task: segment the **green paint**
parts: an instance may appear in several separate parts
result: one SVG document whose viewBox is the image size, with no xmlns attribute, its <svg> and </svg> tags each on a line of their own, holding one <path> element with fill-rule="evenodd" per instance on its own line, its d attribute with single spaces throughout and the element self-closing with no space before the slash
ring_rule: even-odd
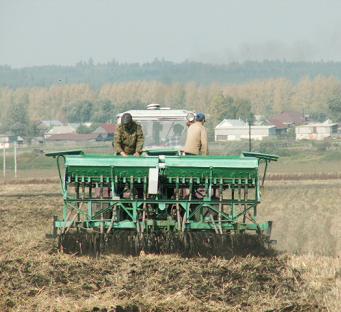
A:
<svg viewBox="0 0 341 312">
<path fill-rule="evenodd" d="M 146 153 L 154 156 L 132 157 L 124 157 L 109 155 L 84 154 L 80 151 L 50 153 L 48 156 L 64 159 L 65 172 L 60 174 L 64 198 L 63 216 L 61 220 L 55 220 L 55 226 L 62 230 L 69 227 L 74 228 L 84 228 L 100 230 L 100 228 L 112 230 L 131 229 L 138 231 L 219 231 L 223 233 L 230 232 L 248 231 L 269 233 L 271 229 L 271 222 L 256 224 L 256 218 L 257 206 L 260 201 L 260 184 L 262 180 L 259 176 L 259 161 L 265 161 L 267 166 L 268 162 L 277 160 L 278 156 L 262 154 L 249 153 L 239 156 L 175 156 L 169 151 L 160 157 L 158 153 Z M 150 168 L 158 168 L 159 176 L 159 193 L 155 195 L 147 194 Z M 72 217 L 77 213 L 77 218 Z"/>
</svg>

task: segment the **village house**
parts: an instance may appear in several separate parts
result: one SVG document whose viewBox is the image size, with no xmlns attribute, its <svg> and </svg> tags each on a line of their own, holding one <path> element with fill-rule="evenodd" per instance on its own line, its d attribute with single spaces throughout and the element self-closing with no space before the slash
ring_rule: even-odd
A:
<svg viewBox="0 0 341 312">
<path fill-rule="evenodd" d="M 95 133 L 99 135 L 97 139 L 98 141 L 102 140 L 103 141 L 109 141 L 113 140 L 114 135 L 115 131 L 115 125 L 109 123 L 105 123 L 101 125 L 98 128 L 92 132 Z"/>
<path fill-rule="evenodd" d="M 23 144 L 24 139 L 20 136 L 17 136 L 10 132 L 6 133 L 0 134 L 0 143 L 13 143 L 15 142 L 19 144 Z"/>
<path fill-rule="evenodd" d="M 61 121 L 57 120 L 40 120 L 42 121 L 38 121 L 37 124 L 38 128 L 45 129 L 49 129 L 56 126 L 63 126 L 63 123 Z"/>
<path fill-rule="evenodd" d="M 326 122 L 320 123 L 311 123 L 304 125 L 297 126 L 295 129 L 296 140 L 304 140 L 302 139 L 311 140 L 324 140 L 324 139 L 332 137 L 337 136 L 338 130 L 338 125 L 335 123 L 333 123 L 329 120 L 324 121 Z"/>
<path fill-rule="evenodd" d="M 98 134 L 92 133 L 88 134 L 68 133 L 63 133 L 59 134 L 54 134 L 49 136 L 46 140 L 47 143 L 66 143 L 85 142 L 95 142 L 97 137 L 98 137 Z"/>
<path fill-rule="evenodd" d="M 40 136 L 44 136 L 50 129 L 54 127 L 63 126 L 63 124 L 61 121 L 57 120 L 42 120 L 35 122 L 36 126 L 39 131 Z"/>
<path fill-rule="evenodd" d="M 0 143 L 8 143 L 13 141 L 14 136 L 12 136 L 6 133 L 2 134 L 0 134 Z"/>
<path fill-rule="evenodd" d="M 52 128 L 45 134 L 45 138 L 47 138 L 51 136 L 51 135 L 60 134 L 65 134 L 76 133 L 76 129 L 73 127 L 69 125 L 65 126 L 56 126 Z"/>
<path fill-rule="evenodd" d="M 86 127 L 89 128 L 92 126 L 92 122 L 85 122 L 81 123 L 67 123 L 67 126 L 70 126 L 77 130 L 80 126 Z"/>
<path fill-rule="evenodd" d="M 249 139 L 249 125 L 241 120 L 225 119 L 215 127 L 215 141 L 238 141 L 244 139 Z M 275 126 L 271 125 L 255 125 L 251 127 L 251 139 L 256 140 L 262 140 L 268 137 L 273 137 L 276 135 Z"/>
<path fill-rule="evenodd" d="M 21 136 L 17 136 L 13 134 L 9 133 L 3 133 L 5 134 L 0 134 L 0 148 L 2 148 L 5 146 L 9 146 L 10 143 L 15 143 L 18 145 L 16 146 L 21 146 L 24 144 L 24 140 Z"/>
<path fill-rule="evenodd" d="M 276 135 L 278 136 L 285 135 L 288 131 L 289 128 L 293 128 L 296 126 L 304 124 L 306 121 L 306 119 L 302 113 L 294 112 L 282 112 L 278 114 L 273 116 L 269 119 L 269 123 L 275 126 L 276 130 Z"/>
</svg>

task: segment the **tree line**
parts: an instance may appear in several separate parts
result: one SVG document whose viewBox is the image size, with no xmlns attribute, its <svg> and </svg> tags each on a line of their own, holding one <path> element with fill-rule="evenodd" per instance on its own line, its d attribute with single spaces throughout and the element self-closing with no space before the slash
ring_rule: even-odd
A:
<svg viewBox="0 0 341 312">
<path fill-rule="evenodd" d="M 5 86 L 13 88 L 42 86 L 47 87 L 55 84 L 59 84 L 63 85 L 85 83 L 94 88 L 100 88 L 105 84 L 113 84 L 132 81 L 159 81 L 166 84 L 195 82 L 204 85 L 208 85 L 214 82 L 218 82 L 224 84 L 243 84 L 255 80 L 263 80 L 283 78 L 295 83 L 299 82 L 304 76 L 314 78 L 319 75 L 336 77 L 337 79 L 341 79 L 341 62 L 298 62 L 276 61 L 265 61 L 261 62 L 251 61 L 240 63 L 232 63 L 224 65 L 204 64 L 204 63 L 185 61 L 187 62 L 177 63 L 156 59 L 152 62 L 142 64 L 136 63 L 121 63 L 114 61 L 102 64 L 97 64 L 91 59 L 86 62 L 80 62 L 72 66 L 37 66 L 25 68 L 12 68 L 9 66 L 0 66 L 0 86 Z"/>
<path fill-rule="evenodd" d="M 209 85 L 203 85 L 195 82 L 183 83 L 163 83 L 159 81 L 134 81 L 122 83 L 106 84 L 97 89 L 88 84 L 58 84 L 46 87 L 22 87 L 18 88 L 0 87 L 0 127 L 3 132 L 8 130 L 26 136 L 35 134 L 34 126 L 38 120 L 45 120 L 58 119 L 64 122 L 76 122 L 83 123 L 89 121 L 97 123 L 108 122 L 114 122 L 116 114 L 131 109 L 144 109 L 148 103 L 159 103 L 163 106 L 206 112 L 209 116 L 211 129 L 224 118 L 241 118 L 245 120 L 250 117 L 250 113 L 263 115 L 269 117 L 283 111 L 294 111 L 309 115 L 318 120 L 322 121 L 326 118 L 341 122 L 341 81 L 331 76 L 318 76 L 314 78 L 305 77 L 296 83 L 284 78 L 262 80 L 258 80 L 242 84 L 224 84 L 216 82 Z"/>
</svg>

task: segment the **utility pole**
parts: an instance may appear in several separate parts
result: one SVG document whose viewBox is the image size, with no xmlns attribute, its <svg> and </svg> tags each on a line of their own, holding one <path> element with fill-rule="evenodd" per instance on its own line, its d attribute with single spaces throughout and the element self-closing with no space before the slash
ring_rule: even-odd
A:
<svg viewBox="0 0 341 312">
<path fill-rule="evenodd" d="M 252 150 L 252 148 L 251 141 L 252 137 L 251 133 L 252 127 L 251 127 L 254 122 L 254 116 L 251 112 L 248 116 L 247 120 L 249 128 L 249 152 L 253 151 Z"/>
<path fill-rule="evenodd" d="M 249 131 L 249 152 L 253 151 L 252 150 L 251 141 L 251 121 L 252 120 L 248 119 Z"/>
<path fill-rule="evenodd" d="M 6 147 L 4 142 L 3 149 L 3 176 L 5 179 L 6 173 Z"/>
<path fill-rule="evenodd" d="M 17 150 L 16 146 L 17 142 L 15 141 L 13 145 L 14 145 L 14 175 L 16 179 L 17 177 L 17 152 L 16 148 Z"/>
</svg>

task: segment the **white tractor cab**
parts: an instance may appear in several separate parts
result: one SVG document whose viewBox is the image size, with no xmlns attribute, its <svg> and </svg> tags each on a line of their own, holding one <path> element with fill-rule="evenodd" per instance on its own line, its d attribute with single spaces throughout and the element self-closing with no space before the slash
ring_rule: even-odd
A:
<svg viewBox="0 0 341 312">
<path fill-rule="evenodd" d="M 121 124 L 121 116 L 125 113 L 130 113 L 134 121 L 141 124 L 144 136 L 144 150 L 148 155 L 161 154 L 175 154 L 181 150 L 185 143 L 188 125 L 188 123 L 194 121 L 195 117 L 195 113 L 190 111 L 179 109 L 171 109 L 168 107 L 160 107 L 160 104 L 149 104 L 145 110 L 130 110 L 117 115 L 117 124 Z"/>
</svg>

